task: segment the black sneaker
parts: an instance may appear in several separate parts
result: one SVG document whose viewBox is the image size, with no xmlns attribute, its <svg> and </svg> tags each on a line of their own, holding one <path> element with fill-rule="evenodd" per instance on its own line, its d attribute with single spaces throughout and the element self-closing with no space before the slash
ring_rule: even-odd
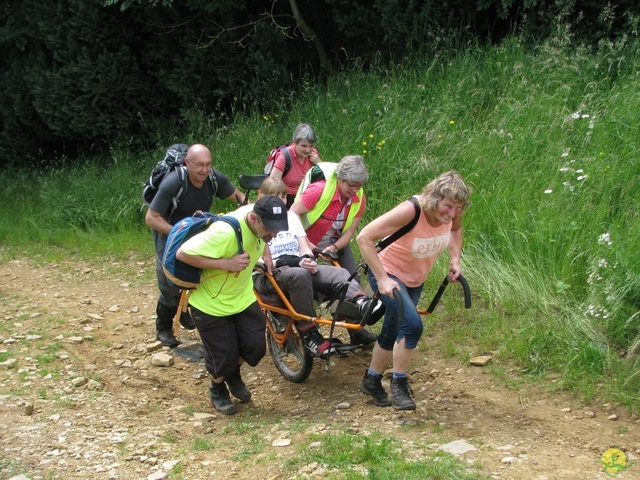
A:
<svg viewBox="0 0 640 480">
<path fill-rule="evenodd" d="M 371 297 L 366 297 L 358 300 L 357 302 L 361 318 L 366 320 L 366 325 L 373 325 L 379 321 L 385 313 L 385 309 L 383 303 L 378 299 Z M 365 317 L 370 307 L 371 311 L 366 318 Z"/>
<path fill-rule="evenodd" d="M 232 375 L 225 377 L 225 381 L 232 395 L 243 403 L 248 402 L 251 398 L 251 393 L 243 381 L 240 374 L 240 367 Z"/>
<path fill-rule="evenodd" d="M 376 375 L 370 375 L 367 370 L 360 384 L 360 391 L 367 395 L 371 396 L 375 404 L 382 407 L 390 406 L 391 403 L 386 392 L 381 384 L 382 374 Z"/>
<path fill-rule="evenodd" d="M 416 405 L 413 399 L 414 394 L 408 383 L 408 379 L 405 377 L 393 377 L 391 383 L 391 395 L 393 407 L 397 410 L 416 410 Z"/>
<path fill-rule="evenodd" d="M 350 338 L 351 344 L 354 345 L 369 346 L 376 342 L 378 336 L 362 328 L 355 330 L 348 330 Z"/>
<path fill-rule="evenodd" d="M 237 413 L 238 410 L 236 405 L 231 400 L 226 386 L 224 382 L 220 383 L 216 383 L 212 381 L 209 390 L 209 397 L 216 410 L 225 415 L 231 415 Z"/>
<path fill-rule="evenodd" d="M 330 353 L 336 353 L 335 348 L 332 348 L 331 343 L 323 337 L 318 328 L 314 326 L 303 333 L 303 339 L 305 346 L 313 355 L 313 356 L 322 358 Z"/>
<path fill-rule="evenodd" d="M 191 315 L 188 311 L 184 311 L 186 312 L 181 312 L 180 319 L 179 318 L 180 323 L 185 329 L 190 330 L 194 330 L 196 327 L 195 323 Z"/>
<path fill-rule="evenodd" d="M 173 334 L 172 330 L 165 330 L 161 331 L 156 331 L 156 338 L 165 346 L 170 348 L 174 348 L 178 346 L 179 342 Z"/>
</svg>

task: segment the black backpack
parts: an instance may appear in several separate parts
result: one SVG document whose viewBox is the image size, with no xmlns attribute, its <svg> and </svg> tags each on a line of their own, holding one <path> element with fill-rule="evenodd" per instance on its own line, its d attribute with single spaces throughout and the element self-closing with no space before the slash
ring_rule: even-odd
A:
<svg viewBox="0 0 640 480">
<path fill-rule="evenodd" d="M 179 201 L 186 192 L 187 184 L 187 171 L 184 163 L 189 147 L 187 144 L 173 144 L 167 149 L 164 159 L 156 164 L 144 186 L 142 193 L 143 206 L 149 207 L 158 191 L 160 185 L 164 178 L 172 171 L 177 170 L 179 188 L 178 191 L 172 200 L 172 209 L 170 214 L 176 209 Z M 211 182 L 214 194 L 216 193 L 218 187 L 217 180 L 212 167 L 208 177 Z"/>
</svg>

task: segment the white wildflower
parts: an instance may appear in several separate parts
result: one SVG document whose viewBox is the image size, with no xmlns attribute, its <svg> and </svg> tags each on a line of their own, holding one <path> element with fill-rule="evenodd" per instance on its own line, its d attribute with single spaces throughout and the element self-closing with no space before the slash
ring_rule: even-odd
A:
<svg viewBox="0 0 640 480">
<path fill-rule="evenodd" d="M 572 114 L 571 113 L 571 117 L 572 119 L 576 119 L 580 118 L 580 111 L 579 111 L 577 112 L 576 112 Z"/>
<path fill-rule="evenodd" d="M 589 306 L 586 311 L 587 314 L 599 318 L 607 319 L 609 317 L 609 313 L 604 307 L 600 306 L 593 305 L 589 305 Z"/>
<path fill-rule="evenodd" d="M 577 180 L 580 181 L 585 179 L 588 178 L 588 175 L 581 175 L 577 177 Z"/>
<path fill-rule="evenodd" d="M 601 234 L 598 240 L 598 244 L 610 246 L 612 245 L 611 237 L 609 231 L 605 233 Z"/>
<path fill-rule="evenodd" d="M 548 189 L 543 192 L 546 194 L 550 194 L 554 191 L 552 189 Z"/>
</svg>

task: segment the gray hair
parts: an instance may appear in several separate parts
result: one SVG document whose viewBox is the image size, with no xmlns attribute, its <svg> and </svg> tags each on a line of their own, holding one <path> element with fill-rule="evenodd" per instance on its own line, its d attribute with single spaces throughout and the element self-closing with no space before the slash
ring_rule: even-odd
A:
<svg viewBox="0 0 640 480">
<path fill-rule="evenodd" d="M 304 140 L 312 144 L 315 144 L 317 140 L 317 136 L 314 130 L 311 125 L 304 123 L 300 123 L 296 128 L 293 133 L 293 142 L 297 144 L 300 141 Z"/>
<path fill-rule="evenodd" d="M 471 188 L 467 186 L 459 173 L 455 171 L 449 171 L 442 174 L 432 181 L 424 188 L 420 198 L 420 203 L 424 211 L 432 211 L 436 210 L 440 201 L 445 198 L 449 198 L 456 202 L 462 203 L 464 211 L 470 202 Z"/>
<path fill-rule="evenodd" d="M 336 175 L 338 179 L 350 182 L 363 184 L 367 182 L 369 178 L 367 167 L 362 156 L 358 155 L 347 155 L 341 159 L 336 168 Z"/>
</svg>

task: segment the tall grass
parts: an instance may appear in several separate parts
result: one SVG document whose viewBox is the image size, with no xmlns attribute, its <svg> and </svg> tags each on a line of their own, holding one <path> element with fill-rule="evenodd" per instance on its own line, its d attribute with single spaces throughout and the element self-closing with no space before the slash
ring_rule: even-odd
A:
<svg viewBox="0 0 640 480">
<path fill-rule="evenodd" d="M 297 122 L 309 122 L 318 130 L 318 147 L 323 160 L 337 161 L 346 154 L 364 154 L 371 172 L 365 223 L 418 191 L 437 174 L 453 168 L 461 172 L 474 189 L 473 204 L 466 216 L 463 270 L 486 309 L 505 311 L 511 321 L 484 330 L 529 374 L 562 373 L 562 387 L 580 388 L 586 398 L 606 394 L 636 408 L 640 405 L 640 377 L 636 358 L 640 336 L 640 254 L 635 245 L 640 234 L 640 151 L 638 131 L 640 112 L 639 52 L 636 38 L 601 47 L 598 52 L 567 48 L 559 40 L 527 52 L 515 38 L 498 47 L 475 48 L 453 55 L 439 55 L 399 67 L 354 68 L 330 80 L 326 87 L 304 85 L 291 110 L 239 116 L 223 128 L 201 113 L 194 113 L 193 125 L 185 136 L 168 131 L 165 142 L 135 158 L 124 146 L 114 146 L 113 162 L 105 167 L 88 166 L 40 172 L 27 171 L 9 172 L 0 179 L 2 203 L 12 206 L 0 213 L 0 240 L 7 244 L 50 244 L 85 252 L 125 254 L 132 248 L 150 252 L 150 241 L 138 206 L 142 182 L 169 143 L 198 141 L 211 146 L 215 165 L 234 182 L 241 173 L 261 173 L 268 150 L 288 140 Z M 479 313 L 477 321 L 496 317 Z M 221 203 L 215 208 L 230 209 L 233 205 Z"/>
</svg>

